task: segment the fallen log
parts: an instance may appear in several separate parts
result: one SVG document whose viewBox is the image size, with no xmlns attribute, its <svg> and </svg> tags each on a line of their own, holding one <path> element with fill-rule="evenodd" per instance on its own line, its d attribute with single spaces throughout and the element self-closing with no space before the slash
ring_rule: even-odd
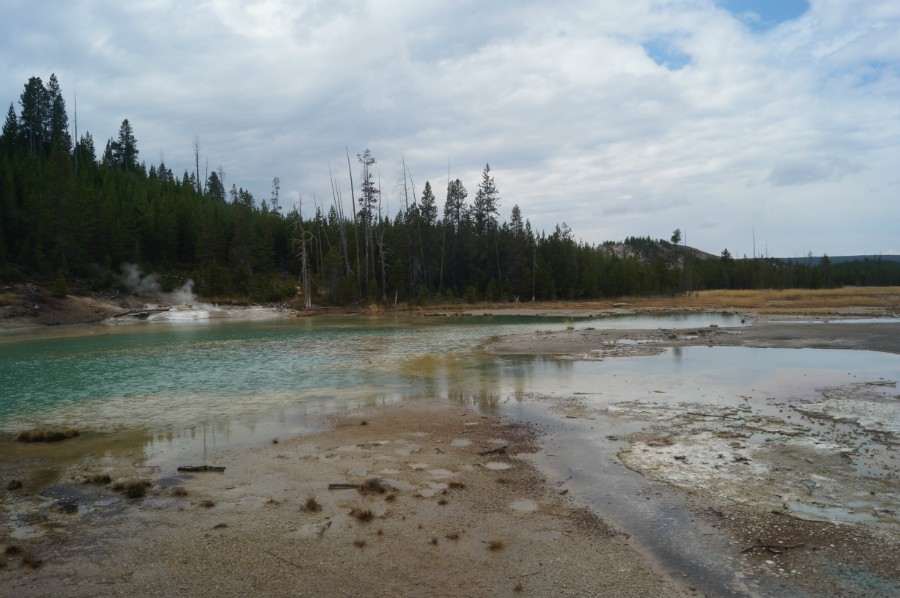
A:
<svg viewBox="0 0 900 598">
<path fill-rule="evenodd" d="M 219 466 L 202 465 L 198 466 L 179 466 L 176 471 L 183 472 L 188 472 L 192 473 L 201 472 L 217 472 L 221 473 L 224 472 L 225 468 L 224 466 Z"/>
</svg>

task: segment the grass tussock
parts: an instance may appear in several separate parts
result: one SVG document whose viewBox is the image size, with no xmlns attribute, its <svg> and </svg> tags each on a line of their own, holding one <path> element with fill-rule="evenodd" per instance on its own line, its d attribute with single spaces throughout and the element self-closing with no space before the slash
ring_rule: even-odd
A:
<svg viewBox="0 0 900 598">
<path fill-rule="evenodd" d="M 30 553 L 27 553 L 21 556 L 21 562 L 23 567 L 27 567 L 33 569 L 38 569 L 43 565 L 43 561 Z"/>
<path fill-rule="evenodd" d="M 350 516 L 356 519 L 361 522 L 369 522 L 373 520 L 375 516 L 372 510 L 367 508 L 354 507 L 350 512 Z"/>
<path fill-rule="evenodd" d="M 493 539 L 487 542 L 487 546 L 488 550 L 493 551 L 497 551 L 501 550 L 505 548 L 505 544 L 502 540 L 498 539 Z"/>
<path fill-rule="evenodd" d="M 147 480 L 133 479 L 119 482 L 113 486 L 113 490 L 123 493 L 127 498 L 134 499 L 141 498 L 146 495 L 147 488 L 149 488 L 151 484 Z"/>
<path fill-rule="evenodd" d="M 383 485 L 378 478 L 370 478 L 360 485 L 358 490 L 360 494 L 366 495 L 383 494 L 387 494 L 387 487 Z"/>
<path fill-rule="evenodd" d="M 308 496 L 303 505 L 302 510 L 309 512 L 318 512 L 322 510 L 322 506 L 317 500 L 314 496 Z"/>
<path fill-rule="evenodd" d="M 75 428 L 69 428 L 60 430 L 40 429 L 24 430 L 19 432 L 16 437 L 17 441 L 25 443 L 33 443 L 44 442 L 49 443 L 61 441 L 76 437 L 80 435 L 80 431 Z"/>
</svg>

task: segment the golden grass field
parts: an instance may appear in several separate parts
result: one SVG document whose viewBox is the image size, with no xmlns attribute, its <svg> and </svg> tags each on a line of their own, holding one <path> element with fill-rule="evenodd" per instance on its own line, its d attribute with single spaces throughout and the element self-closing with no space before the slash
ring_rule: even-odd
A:
<svg viewBox="0 0 900 598">
<path fill-rule="evenodd" d="M 582 302 L 570 301 L 503 303 L 469 305 L 451 304 L 429 305 L 425 310 L 477 311 L 486 308 L 493 310 L 533 310 L 550 312 L 559 311 L 588 311 L 621 308 L 632 310 L 664 310 L 701 309 L 746 310 L 764 314 L 784 313 L 884 315 L 900 313 L 900 286 L 888 287 L 851 287 L 832 289 L 736 290 L 721 290 L 703 291 L 671 296 L 641 297 L 623 297 Z"/>
</svg>

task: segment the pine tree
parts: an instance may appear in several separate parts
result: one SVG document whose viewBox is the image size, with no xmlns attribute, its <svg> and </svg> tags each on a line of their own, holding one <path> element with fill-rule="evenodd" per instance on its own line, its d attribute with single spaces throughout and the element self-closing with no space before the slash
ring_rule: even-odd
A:
<svg viewBox="0 0 900 598">
<path fill-rule="evenodd" d="M 2 130 L 2 139 L 0 139 L 0 143 L 2 143 L 2 150 L 5 154 L 10 155 L 14 152 L 16 145 L 18 134 L 18 120 L 12 103 L 10 103 L 9 109 Z"/>
<path fill-rule="evenodd" d="M 134 136 L 133 131 L 128 119 L 124 119 L 120 127 L 119 135 L 117 140 L 111 143 L 112 164 L 127 172 L 139 169 L 137 158 L 138 154 L 137 141 Z"/>
<path fill-rule="evenodd" d="M 71 149 L 71 138 L 68 131 L 68 119 L 65 104 L 58 81 L 55 74 L 51 74 L 46 90 L 47 98 L 47 103 L 49 108 L 46 118 L 46 122 L 45 129 L 48 135 L 47 140 L 51 147 L 61 140 L 64 148 L 68 151 Z"/>
<path fill-rule="evenodd" d="M 44 144 L 49 140 L 46 127 L 48 115 L 50 111 L 47 91 L 44 87 L 42 80 L 38 77 L 31 77 L 26 84 L 23 92 L 20 97 L 21 112 L 19 122 L 19 135 L 32 155 L 44 152 Z"/>
<path fill-rule="evenodd" d="M 483 235 L 488 231 L 496 227 L 499 210 L 499 193 L 495 185 L 493 177 L 490 174 L 490 167 L 487 163 L 483 171 L 482 180 L 479 185 L 473 205 L 473 218 L 477 235 Z"/>
</svg>

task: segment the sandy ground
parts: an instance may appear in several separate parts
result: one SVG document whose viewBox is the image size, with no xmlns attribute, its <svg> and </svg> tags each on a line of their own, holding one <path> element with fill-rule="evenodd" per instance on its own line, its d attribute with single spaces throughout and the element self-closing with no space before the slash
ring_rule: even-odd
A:
<svg viewBox="0 0 900 598">
<path fill-rule="evenodd" d="M 0 568 L 0 594 L 7 596 L 235 596 L 254 595 L 363 596 L 690 596 L 692 592 L 667 578 L 623 536 L 587 511 L 572 504 L 558 487 L 547 483 L 523 457 L 536 450 L 532 430 L 435 400 L 347 414 L 334 420 L 333 430 L 281 441 L 260 448 L 216 455 L 209 463 L 225 471 L 187 474 L 140 467 L 123 459 L 111 457 L 75 467 L 51 491 L 54 500 L 8 492 L 5 519 L 16 524 L 0 530 L 4 566 Z M 134 479 L 147 480 L 146 497 L 128 499 L 112 489 L 116 483 Z M 360 484 L 378 478 L 381 488 L 367 494 L 355 488 L 329 489 L 329 483 Z M 112 483 L 84 484 L 85 479 L 108 474 Z"/>
</svg>

